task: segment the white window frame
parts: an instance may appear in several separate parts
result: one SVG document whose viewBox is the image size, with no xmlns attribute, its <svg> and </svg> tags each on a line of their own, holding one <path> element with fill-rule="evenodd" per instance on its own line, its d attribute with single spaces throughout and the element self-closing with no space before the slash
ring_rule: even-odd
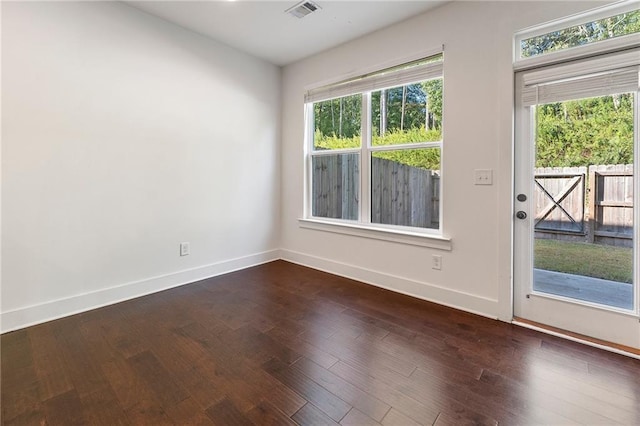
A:
<svg viewBox="0 0 640 426">
<path fill-rule="evenodd" d="M 443 140 L 395 145 L 372 146 L 371 93 L 380 90 L 429 80 L 444 79 L 443 66 L 444 59 L 426 66 L 421 70 L 406 70 L 384 73 L 384 70 L 443 54 L 443 48 L 440 49 L 399 61 L 388 63 L 373 70 L 346 77 L 333 84 L 326 84 L 307 90 L 305 97 L 305 168 L 304 215 L 299 221 L 301 227 L 311 229 L 420 246 L 430 247 L 445 250 L 451 250 L 451 239 L 443 235 L 443 204 L 442 200 Z M 438 148 L 440 152 L 440 182 L 439 229 L 371 223 L 371 157 L 374 152 L 423 148 Z M 318 155 L 359 154 L 359 220 L 336 219 L 312 216 L 312 159 Z M 329 150 L 314 150 L 314 103 L 325 100 L 334 99 L 355 94 L 362 94 L 361 125 L 361 143 L 359 148 L 352 148 Z M 444 113 L 443 115 L 443 134 L 444 132 Z"/>
<path fill-rule="evenodd" d="M 640 67 L 638 63 L 640 43 L 640 32 L 527 58 L 521 58 L 520 41 L 562 29 L 639 9 L 640 5 L 637 0 L 623 1 L 517 32 L 514 36 L 514 50 L 515 100 L 514 111 L 517 123 L 518 117 L 529 124 L 532 120 L 526 117 L 534 112 L 525 109 L 541 102 L 557 99 L 561 100 L 565 94 L 574 89 L 579 88 L 582 82 L 590 81 L 584 92 L 586 96 L 593 95 L 598 96 L 598 91 L 609 86 L 615 87 L 620 90 L 638 91 L 638 82 L 632 87 L 628 78 L 635 72 L 638 78 Z M 531 277 L 524 276 L 530 265 L 522 265 L 523 257 L 518 256 L 516 244 L 518 238 L 514 223 L 512 237 L 513 283 L 506 296 L 516 301 L 514 294 L 519 291 L 517 282 L 531 282 Z M 640 96 L 636 95 L 634 99 L 634 147 L 638 142 L 638 130 L 640 126 Z M 528 127 L 516 125 L 512 149 L 514 152 L 521 139 L 531 140 Z M 597 306 L 603 312 L 618 312 L 621 318 L 629 315 L 637 317 L 640 307 L 640 294 L 636 294 L 634 313 Z M 517 186 L 517 171 L 514 167 L 513 197 L 519 192 Z M 634 165 L 640 164 L 640 149 L 634 148 Z M 640 185 L 634 185 L 634 200 L 640 200 Z M 640 241 L 640 226 L 635 226 L 633 241 Z M 640 268 L 635 267 L 634 283 L 640 282 Z M 634 223 L 640 223 L 640 210 L 636 207 Z M 515 312 L 520 314 L 515 306 L 511 306 L 511 316 Z M 559 296 L 552 297 L 544 296 L 550 300 L 554 299 L 561 300 Z M 512 218 L 515 214 L 515 203 L 512 207 Z M 525 255 L 530 261 L 531 257 L 529 252 Z M 619 329 L 625 329 L 626 325 L 620 325 Z M 639 254 L 633 253 L 636 260 Z M 550 90 L 545 90 L 545 86 L 549 86 Z M 581 306 L 590 306 L 587 302 Z M 605 321 L 599 321 L 604 324 L 610 324 Z M 526 250 L 520 245 L 519 250 Z"/>
<path fill-rule="evenodd" d="M 635 33 L 595 42 L 584 45 L 571 47 L 565 49 L 529 57 L 522 57 L 521 42 L 527 39 L 583 24 L 618 15 L 640 9 L 640 5 L 637 0 L 625 0 L 576 14 L 519 31 L 515 33 L 513 50 L 514 60 L 514 71 L 520 71 L 565 62 L 569 60 L 573 60 L 591 57 L 605 53 L 608 53 L 640 47 L 640 33 Z"/>
</svg>

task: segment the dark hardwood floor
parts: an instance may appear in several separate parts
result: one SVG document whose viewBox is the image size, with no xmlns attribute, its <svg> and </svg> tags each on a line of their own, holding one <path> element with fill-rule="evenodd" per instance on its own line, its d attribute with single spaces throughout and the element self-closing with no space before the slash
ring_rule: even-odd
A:
<svg viewBox="0 0 640 426">
<path fill-rule="evenodd" d="M 2 366 L 1 382 L 2 424 L 11 425 L 194 425 L 205 424 L 228 425 L 433 425 L 498 424 L 515 425 L 640 424 L 640 361 L 496 321 L 490 320 L 281 261 L 279 261 L 5 334 L 1 336 Z"/>
</svg>

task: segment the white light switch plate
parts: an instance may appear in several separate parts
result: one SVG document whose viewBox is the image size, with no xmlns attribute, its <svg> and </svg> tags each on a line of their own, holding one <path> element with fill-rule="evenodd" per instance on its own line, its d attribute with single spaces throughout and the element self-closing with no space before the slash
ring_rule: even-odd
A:
<svg viewBox="0 0 640 426">
<path fill-rule="evenodd" d="M 491 185 L 493 184 L 492 175 L 492 169 L 477 169 L 475 170 L 474 181 L 475 185 Z"/>
</svg>

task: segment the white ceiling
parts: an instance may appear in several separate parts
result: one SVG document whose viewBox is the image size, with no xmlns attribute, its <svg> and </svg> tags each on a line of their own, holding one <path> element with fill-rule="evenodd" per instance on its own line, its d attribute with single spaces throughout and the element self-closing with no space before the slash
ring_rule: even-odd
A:
<svg viewBox="0 0 640 426">
<path fill-rule="evenodd" d="M 429 10 L 445 2 L 440 0 L 386 0 L 363 1 L 313 0 L 321 9 L 299 20 L 284 11 L 297 4 L 300 0 L 239 0 L 235 1 L 125 1 L 130 5 L 138 9 L 161 18 L 278 65 L 285 65 Z"/>
</svg>

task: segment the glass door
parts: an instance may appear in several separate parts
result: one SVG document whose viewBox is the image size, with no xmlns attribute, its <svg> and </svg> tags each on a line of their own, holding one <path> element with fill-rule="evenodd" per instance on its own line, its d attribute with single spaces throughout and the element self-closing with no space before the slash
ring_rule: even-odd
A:
<svg viewBox="0 0 640 426">
<path fill-rule="evenodd" d="M 514 218 L 514 313 L 516 317 L 633 348 L 640 348 L 638 237 L 639 210 L 637 206 L 639 182 L 638 175 L 638 66 L 640 51 L 516 73 L 516 128 Z"/>
</svg>

